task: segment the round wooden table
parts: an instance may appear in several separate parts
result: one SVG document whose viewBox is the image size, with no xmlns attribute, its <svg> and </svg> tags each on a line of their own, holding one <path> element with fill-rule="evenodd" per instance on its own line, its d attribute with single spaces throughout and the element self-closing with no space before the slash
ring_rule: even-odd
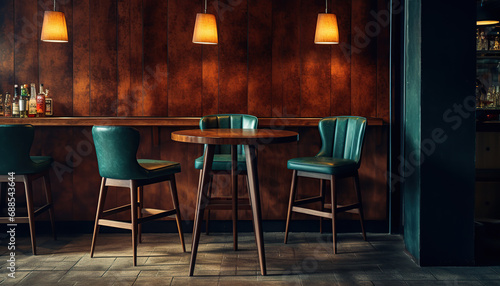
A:
<svg viewBox="0 0 500 286">
<path fill-rule="evenodd" d="M 298 133 L 284 130 L 262 129 L 195 129 L 193 130 L 185 130 L 172 132 L 171 136 L 172 140 L 180 142 L 203 144 L 207 145 L 204 152 L 204 157 L 203 168 L 201 172 L 198 187 L 197 205 L 195 215 L 189 275 L 193 275 L 200 236 L 201 224 L 205 207 L 209 204 L 208 193 L 212 164 L 216 145 L 231 145 L 232 172 L 232 179 L 235 176 L 237 163 L 237 145 L 244 145 L 247 169 L 249 190 L 249 196 L 253 217 L 253 221 L 261 271 L 261 275 L 266 275 L 266 269 L 264 243 L 263 239 L 261 209 L 257 167 L 257 156 L 256 149 L 257 145 L 265 144 L 288 143 L 298 141 Z"/>
</svg>

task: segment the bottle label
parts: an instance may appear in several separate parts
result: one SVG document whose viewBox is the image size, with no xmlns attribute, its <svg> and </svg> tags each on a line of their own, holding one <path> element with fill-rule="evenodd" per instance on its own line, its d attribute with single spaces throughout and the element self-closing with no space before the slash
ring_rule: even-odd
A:
<svg viewBox="0 0 500 286">
<path fill-rule="evenodd" d="M 22 100 L 19 100 L 19 111 L 26 111 L 26 101 L 24 99 L 20 99 Z"/>
<path fill-rule="evenodd" d="M 37 112 L 37 101 L 34 99 L 33 99 L 29 101 L 29 114 L 36 114 Z"/>
<path fill-rule="evenodd" d="M 19 115 L 19 103 L 17 102 L 13 102 L 12 106 L 13 112 L 12 110 L 13 115 Z"/>
<path fill-rule="evenodd" d="M 50 116 L 53 115 L 52 104 L 52 99 L 46 99 L 45 101 L 45 105 L 46 109 L 45 110 L 45 114 Z"/>
<path fill-rule="evenodd" d="M 44 115 L 46 112 L 46 103 L 44 95 L 38 95 L 36 99 L 36 113 Z"/>
</svg>

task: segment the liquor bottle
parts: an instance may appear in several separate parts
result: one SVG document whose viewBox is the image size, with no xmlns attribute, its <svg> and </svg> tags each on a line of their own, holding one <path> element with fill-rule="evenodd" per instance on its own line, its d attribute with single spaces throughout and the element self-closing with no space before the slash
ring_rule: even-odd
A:
<svg viewBox="0 0 500 286">
<path fill-rule="evenodd" d="M 49 95 L 49 89 L 45 89 L 45 107 L 46 105 L 45 114 L 47 116 L 52 116 L 53 114 L 53 110 L 54 106 L 52 98 Z"/>
<path fill-rule="evenodd" d="M 43 84 L 40 84 L 40 91 L 38 95 L 36 97 L 36 109 L 37 117 L 45 117 L 46 115 L 46 107 L 45 94 L 43 90 Z"/>
<path fill-rule="evenodd" d="M 15 85 L 15 91 L 14 96 L 12 102 L 12 117 L 19 117 L 20 115 L 19 102 L 20 98 L 19 93 L 19 89 L 18 85 Z"/>
<path fill-rule="evenodd" d="M 19 97 L 19 117 L 21 118 L 25 118 L 27 117 L 27 113 L 26 109 L 27 105 L 27 101 L 26 100 L 28 93 L 27 85 L 26 84 L 22 87 L 21 92 L 21 97 Z"/>
<path fill-rule="evenodd" d="M 24 85 L 26 92 L 26 94 L 24 96 L 25 103 L 26 117 L 28 116 L 29 112 L 29 102 L 31 91 L 30 93 L 29 85 L 27 84 Z"/>
<path fill-rule="evenodd" d="M 29 106 L 28 116 L 31 117 L 36 117 L 37 115 L 37 103 L 36 88 L 34 83 L 32 83 L 31 86 L 31 91 L 29 101 L 28 107 Z"/>
<path fill-rule="evenodd" d="M 0 116 L 4 116 L 4 103 L 3 96 L 4 95 L 0 94 Z"/>
<path fill-rule="evenodd" d="M 12 108 L 13 110 L 12 101 L 12 97 L 9 92 L 6 92 L 5 96 L 4 107 L 4 116 L 7 117 L 12 117 Z"/>
</svg>

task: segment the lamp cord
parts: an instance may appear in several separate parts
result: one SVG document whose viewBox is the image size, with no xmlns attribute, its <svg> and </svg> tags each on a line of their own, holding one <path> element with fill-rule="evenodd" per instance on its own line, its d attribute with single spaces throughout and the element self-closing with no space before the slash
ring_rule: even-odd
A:
<svg viewBox="0 0 500 286">
<path fill-rule="evenodd" d="M 205 7 L 204 12 L 206 15 L 207 11 L 207 0 L 205 0 Z"/>
<path fill-rule="evenodd" d="M 325 0 L 326 6 L 325 4 L 326 8 L 325 9 L 325 13 L 328 13 L 328 0 Z"/>
<path fill-rule="evenodd" d="M 54 0 L 54 11 L 56 11 L 56 0 Z"/>
</svg>

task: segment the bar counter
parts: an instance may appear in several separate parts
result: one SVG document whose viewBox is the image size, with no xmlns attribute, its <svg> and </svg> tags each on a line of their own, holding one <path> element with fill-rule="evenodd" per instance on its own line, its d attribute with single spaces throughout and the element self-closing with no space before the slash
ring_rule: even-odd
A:
<svg viewBox="0 0 500 286">
<path fill-rule="evenodd" d="M 0 117 L 0 124 L 30 124 L 34 126 L 83 126 L 106 125 L 131 126 L 179 127 L 197 127 L 199 124 L 200 117 L 52 117 L 30 118 L 10 118 Z M 320 118 L 259 118 L 259 127 L 269 128 L 270 127 L 296 127 L 317 126 Z M 384 121 L 380 118 L 368 117 L 368 126 L 379 126 L 384 125 Z"/>
<path fill-rule="evenodd" d="M 119 125 L 134 126 L 140 131 L 141 141 L 137 158 L 159 159 L 180 162 L 182 170 L 176 178 L 181 212 L 184 220 L 192 221 L 194 217 L 197 185 L 199 173 L 194 167 L 194 160 L 203 154 L 203 146 L 199 144 L 185 144 L 173 141 L 170 136 L 173 131 L 198 128 L 200 117 L 47 117 L 43 118 L 0 118 L 0 124 L 30 124 L 35 126 L 35 136 L 31 154 L 52 156 L 55 160 L 51 172 L 52 190 L 54 199 L 56 220 L 63 221 L 94 221 L 98 198 L 100 179 L 91 131 L 93 125 Z M 297 157 L 313 156 L 320 150 L 321 142 L 317 125 L 320 118 L 259 118 L 259 128 L 274 128 L 294 131 L 299 133 L 299 142 L 264 146 L 259 149 L 259 160 L 258 165 L 262 202 L 262 212 L 263 220 L 285 220 L 292 172 L 286 168 L 287 160 Z M 360 177 L 367 220 L 385 221 L 387 217 L 387 176 L 388 126 L 380 118 L 368 118 L 368 125 L 360 171 Z M 159 208 L 172 206 L 167 184 L 145 187 L 146 207 Z M 214 176 L 215 196 L 230 196 L 230 176 Z M 107 207 L 113 207 L 127 202 L 129 195 L 127 191 L 110 188 L 109 198 L 106 203 Z M 316 195 L 319 191 L 319 183 L 315 180 L 300 180 L 299 187 L 304 195 Z M 212 212 L 211 220 L 231 220 L 231 212 Z M 240 178 L 239 183 L 240 196 L 247 196 L 245 181 Z M 41 190 L 35 185 L 35 202 L 44 201 Z M 241 219 L 251 219 L 250 212 L 242 210 L 239 215 Z M 297 214 L 293 219 L 316 219 L 308 216 Z M 345 188 L 351 188 L 352 181 L 345 179 Z M 18 191 L 19 200 L 24 201 L 24 192 Z M 339 200 L 347 200 L 352 199 L 340 193 Z M 124 212 L 123 220 L 129 218 Z M 344 218 L 351 218 L 349 213 Z"/>
</svg>

